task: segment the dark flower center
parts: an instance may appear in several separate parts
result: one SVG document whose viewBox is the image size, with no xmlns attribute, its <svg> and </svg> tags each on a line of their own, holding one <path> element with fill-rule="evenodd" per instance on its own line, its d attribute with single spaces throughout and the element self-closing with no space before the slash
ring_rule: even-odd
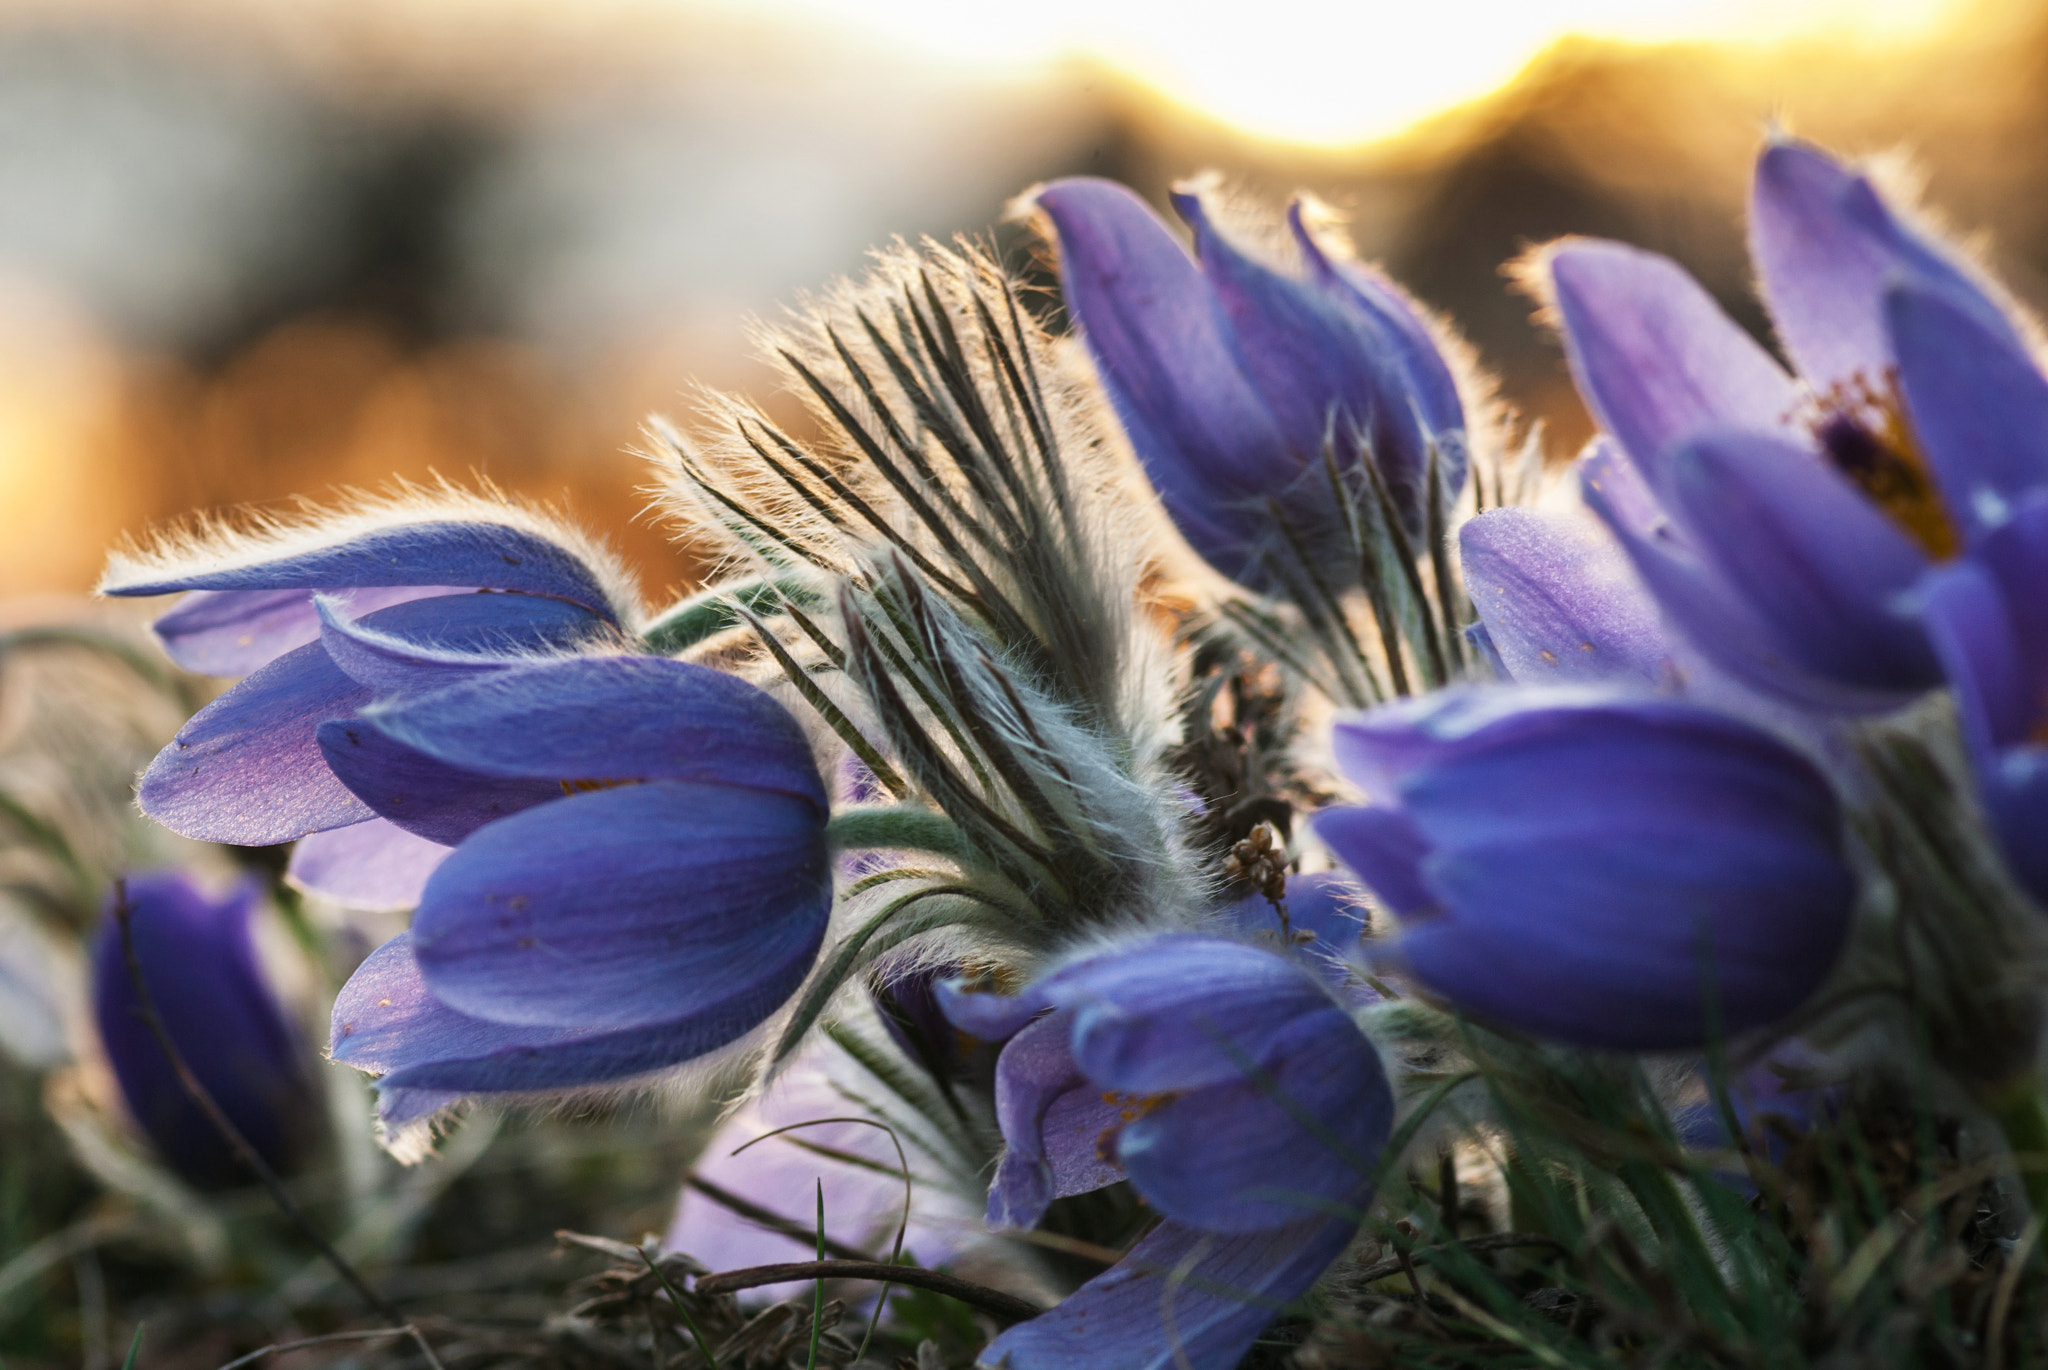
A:
<svg viewBox="0 0 2048 1370">
<path fill-rule="evenodd" d="M 1934 560 L 1948 560 L 1959 551 L 1958 534 L 1929 472 L 1927 462 L 1905 416 L 1895 379 L 1888 374 L 1880 387 L 1860 374 L 1816 397 L 1817 412 L 1809 424 L 1821 448 L 1835 468 L 1853 482 Z"/>
</svg>

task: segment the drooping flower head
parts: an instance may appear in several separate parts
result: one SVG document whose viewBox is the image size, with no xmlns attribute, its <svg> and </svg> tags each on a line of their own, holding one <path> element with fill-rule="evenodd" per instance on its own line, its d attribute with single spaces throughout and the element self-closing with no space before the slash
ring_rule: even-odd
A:
<svg viewBox="0 0 2048 1370">
<path fill-rule="evenodd" d="M 1067 965 L 1010 998 L 946 988 L 943 1001 L 956 1024 L 982 1038 L 1010 1037 L 997 1066 L 996 1112 L 1007 1147 L 990 1190 L 989 1219 L 1000 1226 L 1030 1226 L 1053 1200 L 1126 1179 L 1165 1219 L 1118 1262 L 1051 1312 L 1005 1333 L 984 1354 L 1012 1367 L 1234 1365 L 1279 1309 L 1308 1288 L 1349 1242 L 1371 1197 L 1375 1168 L 1392 1126 L 1393 1096 L 1378 1055 L 1319 974 L 1301 957 L 1213 937 L 1170 933 Z"/>
<path fill-rule="evenodd" d="M 458 846 L 428 877 L 410 931 L 375 952 L 339 995 L 332 1020 L 334 1058 L 380 1074 L 380 1114 L 389 1128 L 424 1118 L 463 1095 L 533 1093 L 628 1081 L 732 1043 L 776 1011 L 806 977 L 823 937 L 832 899 L 825 790 L 803 730 L 781 704 L 748 683 L 702 666 L 650 657 L 578 657 L 491 672 L 426 695 L 395 700 L 320 729 L 331 763 L 392 822 Z"/>
<path fill-rule="evenodd" d="M 218 897 L 179 871 L 132 874 L 123 885 L 135 959 L 163 1027 L 198 1080 L 253 1148 L 278 1172 L 295 1170 L 317 1137 L 318 1099 L 304 1043 L 278 1004 L 257 957 L 250 923 L 262 899 L 259 883 L 248 878 Z M 179 1080 L 160 1041 L 140 1013 L 142 1001 L 131 975 L 110 894 L 93 953 L 93 1010 L 98 1033 L 129 1113 L 167 1164 L 189 1182 L 208 1189 L 255 1181 Z"/>
<path fill-rule="evenodd" d="M 1192 189 L 1175 193 L 1173 206 L 1196 235 L 1193 259 L 1138 196 L 1115 182 L 1076 177 L 1051 183 L 1030 196 L 1058 239 L 1063 296 L 1119 419 L 1162 502 L 1191 547 L 1223 575 L 1257 589 L 1276 583 L 1265 559 L 1282 551 L 1290 533 L 1316 547 L 1337 541 L 1342 515 L 1323 458 L 1328 445 L 1349 499 L 1367 477 L 1381 482 L 1409 535 L 1423 535 L 1429 498 L 1454 498 L 1467 474 L 1466 419 L 1455 379 L 1423 317 L 1389 280 L 1328 248 L 1309 230 L 1298 202 L 1287 211 L 1295 269 L 1275 269 L 1218 229 L 1214 208 Z"/>
<path fill-rule="evenodd" d="M 1984 535 L 2019 497 L 2048 480 L 2048 386 L 1992 288 L 1950 251 L 1888 206 L 1869 180 L 1803 143 L 1775 142 L 1759 158 L 1750 218 L 1752 251 L 1778 333 L 1798 370 L 1790 376 L 1671 261 L 1615 243 L 1567 240 L 1542 259 L 1578 388 L 1611 442 L 1581 468 L 1587 502 L 1610 524 L 1672 622 L 1705 654 L 1750 685 L 1805 707 L 1844 712 L 1892 709 L 1939 683 L 1939 666 L 1902 596 L 1923 571 Z"/>
<path fill-rule="evenodd" d="M 1768 1027 L 1798 1008 L 1824 981 L 1844 945 L 1857 885 L 1842 855 L 1841 814 L 1830 785 L 1813 765 L 1774 738 L 1734 718 L 1689 705 L 1577 690 L 1485 690 L 1466 687 L 1342 721 L 1333 738 L 1340 766 L 1371 803 L 1321 811 L 1315 831 L 1397 915 L 1403 927 L 1393 955 L 1432 993 L 1483 1018 L 1571 1045 L 1641 1051 L 1698 1047 L 1714 1036 Z"/>
</svg>

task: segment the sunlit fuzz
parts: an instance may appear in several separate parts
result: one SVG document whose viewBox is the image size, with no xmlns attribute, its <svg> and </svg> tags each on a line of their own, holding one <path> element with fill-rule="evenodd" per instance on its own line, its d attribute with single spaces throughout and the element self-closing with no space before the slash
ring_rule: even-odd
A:
<svg viewBox="0 0 2048 1370">
<path fill-rule="evenodd" d="M 1372 1197 L 1374 1172 L 1393 1120 L 1393 1095 L 1376 1051 L 1313 968 L 1291 955 L 1212 937 L 1168 933 L 1064 966 L 1010 997 L 949 985 L 941 996 L 956 1025 L 980 1038 L 1010 1037 L 998 1063 L 994 1104 L 1007 1147 L 989 1192 L 989 1220 L 1000 1226 L 1034 1225 L 1052 1200 L 1126 1179 L 1165 1220 L 1118 1263 L 1050 1312 L 997 1338 L 985 1357 L 1014 1367 L 1167 1365 L 1232 1366 L 1280 1309 L 1307 1289 L 1349 1241 Z"/>
<path fill-rule="evenodd" d="M 204 520 L 111 554 L 98 591 L 114 597 L 143 597 L 195 591 L 157 621 L 156 631 L 173 661 L 200 674 L 239 677 L 319 637 L 320 624 L 311 601 L 319 593 L 341 596 L 356 617 L 410 599 L 485 588 L 562 599 L 630 630 L 643 614 L 632 578 L 610 548 L 550 513 L 488 493 L 476 494 L 445 485 L 355 498 L 338 510 L 310 507 L 297 519 L 244 516 L 234 521 Z"/>
<path fill-rule="evenodd" d="M 460 1095 L 541 1093 L 630 1080 L 729 1045 L 774 1013 L 805 979 L 821 943 L 832 902 L 826 795 L 802 727 L 776 702 L 750 684 L 704 667 L 658 658 L 584 657 L 496 672 L 425 695 L 386 703 L 321 731 L 338 769 L 393 823 L 459 846 L 428 876 L 410 932 L 376 952 L 344 989 L 334 1009 L 333 1056 L 379 1074 L 380 1112 L 389 1127 L 419 1119 Z"/>
<path fill-rule="evenodd" d="M 2048 583 L 2048 493 L 2025 500 L 2002 525 L 1984 537 L 1968 557 L 1933 571 L 1921 591 L 1922 614 L 1954 690 L 1963 735 L 1985 811 L 2013 873 L 2044 907 L 2048 907 L 2048 605 L 2042 594 Z"/>
<path fill-rule="evenodd" d="M 138 795 L 145 812 L 184 836 L 243 845 L 267 845 L 365 822 L 375 811 L 330 771 L 317 738 L 321 724 L 354 716 L 370 699 L 434 689 L 459 677 L 612 641 L 640 612 L 607 557 L 587 542 L 515 506 L 438 495 L 433 501 L 369 508 L 315 523 L 267 529 L 246 540 L 219 535 L 116 562 L 102 589 L 121 596 L 196 590 L 156 625 L 168 651 L 181 663 L 248 676 L 188 721 L 144 775 Z"/>
<path fill-rule="evenodd" d="M 1028 197 L 1057 239 L 1064 300 L 1120 422 L 1164 506 L 1191 547 L 1225 576 L 1258 589 L 1276 584 L 1267 560 L 1299 539 L 1315 554 L 1344 542 L 1336 480 L 1356 499 L 1366 478 L 1380 481 L 1411 538 L 1424 535 L 1432 479 L 1448 498 L 1462 488 L 1468 464 L 1466 414 L 1453 373 L 1419 310 L 1387 278 L 1318 242 L 1297 203 L 1287 213 L 1293 266 L 1283 271 L 1218 229 L 1215 209 L 1196 190 L 1177 191 L 1172 204 L 1195 234 L 1194 258 L 1136 194 L 1112 182 L 1078 177 L 1041 186 Z"/>
<path fill-rule="evenodd" d="M 1840 806 L 1822 773 L 1797 753 L 1746 722 L 1686 704 L 1583 689 L 1490 689 L 1466 687 L 1340 721 L 1332 740 L 1341 769 L 1369 798 L 1368 806 L 1326 808 L 1315 817 L 1315 832 L 1397 914 L 1402 931 L 1387 955 L 1431 993 L 1476 1016 L 1535 1035 L 1581 1046 L 1640 1051 L 1697 1048 L 1716 1036 L 1767 1028 L 1800 1007 L 1827 978 L 1846 940 L 1857 886 L 1844 857 Z"/>
<path fill-rule="evenodd" d="M 1750 218 L 1752 250 L 1778 333 L 1799 370 L 1791 376 L 1673 262 L 1614 242 L 1565 241 L 1540 258 L 1578 387 L 1611 443 L 1581 468 L 1587 503 L 1610 524 L 1673 624 L 1704 654 L 1751 685 L 1804 706 L 1832 712 L 1868 712 L 1900 706 L 1939 682 L 1939 670 L 1921 627 L 1902 606 L 1903 593 L 1921 573 L 1993 528 L 2011 503 L 2048 480 L 2048 387 L 1995 291 L 1949 249 L 1889 208 L 1869 181 L 1803 143 L 1775 142 L 1759 158 Z"/>
<path fill-rule="evenodd" d="M 123 884 L 135 960 L 161 1025 L 204 1089 L 258 1154 L 277 1172 L 294 1170 L 316 1140 L 318 1097 L 305 1044 L 280 1007 L 258 960 L 250 925 L 261 900 L 259 883 L 249 878 L 218 897 L 181 872 L 160 871 L 130 875 Z M 255 1177 L 180 1082 L 157 1035 L 145 1017 L 114 912 L 117 895 L 109 895 L 93 951 L 93 1011 L 100 1039 L 129 1113 L 167 1164 L 189 1183 L 209 1188 L 254 1183 Z"/>
</svg>

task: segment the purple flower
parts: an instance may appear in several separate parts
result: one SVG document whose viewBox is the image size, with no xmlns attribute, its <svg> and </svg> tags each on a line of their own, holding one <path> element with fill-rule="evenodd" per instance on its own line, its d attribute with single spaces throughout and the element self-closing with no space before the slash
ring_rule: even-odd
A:
<svg viewBox="0 0 2048 1370">
<path fill-rule="evenodd" d="M 1566 242 L 1546 260 L 1577 386 L 1612 443 L 1582 467 L 1587 502 L 1609 523 L 1667 615 L 1701 652 L 1747 684 L 1806 707 L 1835 712 L 1892 709 L 1939 683 L 1939 665 L 1903 598 L 1923 570 L 1984 534 L 2008 505 L 2048 477 L 2048 388 L 1987 286 L 1887 208 L 1869 183 L 1809 146 L 1786 142 L 1767 147 L 1758 164 L 1751 214 L 1752 249 L 1777 329 L 1800 372 L 1791 377 L 1671 261 L 1614 243 Z"/>
<path fill-rule="evenodd" d="M 256 1151 L 279 1172 L 294 1169 L 315 1137 L 310 1121 L 320 1108 L 301 1039 L 277 1004 L 260 968 L 251 936 L 251 919 L 260 901 L 261 887 L 251 878 L 216 899 L 181 872 L 165 871 L 131 875 L 125 885 L 133 943 L 143 981 L 168 1034 L 203 1086 Z M 93 1007 L 99 1034 L 129 1112 L 170 1167 L 195 1186 L 215 1188 L 255 1181 L 177 1079 L 159 1040 L 138 1012 L 140 1001 L 126 961 L 110 895 L 93 954 Z"/>
<path fill-rule="evenodd" d="M 1856 883 L 1841 853 L 1841 819 L 1834 793 L 1814 766 L 1766 734 L 1732 718 L 1677 702 L 1618 698 L 1592 691 L 1462 688 L 1340 722 L 1333 742 L 1341 768 L 1371 799 L 1371 806 L 1327 808 L 1315 820 L 1315 832 L 1389 905 L 1404 927 L 1393 954 L 1422 985 L 1461 1009 L 1535 1035 L 1589 1047 L 1650 1051 L 1701 1046 L 1713 1030 L 1736 1034 L 1777 1022 L 1809 998 L 1834 965 L 1849 927 Z"/>
<path fill-rule="evenodd" d="M 336 1000 L 332 1055 L 380 1075 L 380 1113 L 389 1126 L 420 1118 L 465 1095 L 537 1093 L 629 1079 L 702 1055 L 741 1037 L 782 1005 L 811 969 L 832 903 L 826 796 L 802 728 L 786 710 L 755 687 L 711 669 L 653 657 L 580 657 L 488 672 L 434 692 L 399 699 L 319 730 L 335 770 L 393 824 L 459 845 L 429 876 L 410 931 L 373 953 Z"/>
<path fill-rule="evenodd" d="M 371 820 L 377 811 L 329 770 L 316 734 L 322 723 L 354 716 L 370 699 L 438 687 L 465 673 L 491 669 L 613 636 L 635 612 L 604 555 L 570 535 L 506 507 L 462 504 L 453 515 L 379 513 L 255 539 L 251 544 L 183 551 L 139 565 L 117 561 L 101 589 L 129 597 L 197 590 L 157 623 L 172 659 L 210 672 L 250 674 L 190 720 L 144 774 L 138 795 L 145 813 L 185 836 L 240 845 L 268 845 Z"/>
<path fill-rule="evenodd" d="M 1464 414 L 1452 374 L 1415 307 L 1379 273 L 1326 251 L 1304 225 L 1299 204 L 1287 217 L 1301 268 L 1290 275 L 1256 260 L 1218 231 L 1198 194 L 1176 193 L 1172 204 L 1195 233 L 1194 261 L 1142 200 L 1121 184 L 1077 177 L 1044 186 L 1034 195 L 1058 239 L 1064 297 L 1122 425 L 1169 514 L 1191 546 L 1224 575 L 1258 589 L 1272 580 L 1262 561 L 1284 545 L 1271 501 L 1312 545 L 1338 538 L 1342 520 L 1321 457 L 1332 439 L 1341 468 L 1351 475 L 1371 459 L 1412 535 L 1424 530 L 1430 451 L 1434 449 L 1444 492 L 1461 489 L 1467 462 Z"/>
<path fill-rule="evenodd" d="M 1982 538 L 1969 556 L 1932 572 L 1922 589 L 1922 614 L 1954 690 L 1962 732 L 1983 805 L 2012 872 L 2036 899 L 2048 905 L 2048 605 L 2042 594 L 2048 583 L 2048 493 L 2023 501 L 2006 522 Z"/>
<path fill-rule="evenodd" d="M 1012 1367 L 1168 1365 L 1182 1354 L 1195 1366 L 1231 1367 L 1278 1311 L 1304 1291 L 1347 1245 L 1371 1196 L 1373 1172 L 1390 1133 L 1394 1098 L 1376 1052 L 1317 974 L 1296 957 L 1200 935 L 1172 933 L 1068 965 L 1009 999 L 942 988 L 948 1013 L 963 1030 L 991 1039 L 1013 1033 L 998 1063 L 995 1109 L 1007 1147 L 989 1194 L 989 1219 L 1003 1227 L 1035 1224 L 1052 1200 L 1126 1179 L 1165 1220 L 1113 1267 L 1051 1311 L 1004 1334 L 983 1354 Z"/>
</svg>

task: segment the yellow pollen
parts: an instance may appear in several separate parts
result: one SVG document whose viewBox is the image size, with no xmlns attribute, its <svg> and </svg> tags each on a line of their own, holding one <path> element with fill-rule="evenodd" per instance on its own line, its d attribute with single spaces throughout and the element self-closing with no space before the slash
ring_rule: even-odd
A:
<svg viewBox="0 0 2048 1370">
<path fill-rule="evenodd" d="M 565 779 L 558 782 L 565 796 L 617 788 L 638 783 L 637 781 L 622 779 Z"/>
<path fill-rule="evenodd" d="M 1860 372 L 1815 397 L 1807 425 L 1831 463 L 1860 489 L 1929 556 L 1937 561 L 1950 559 L 1959 551 L 1959 538 L 1904 410 L 1895 372 L 1888 370 L 1879 384 Z"/>
<path fill-rule="evenodd" d="M 1116 1164 L 1116 1144 L 1123 1127 L 1179 1097 L 1179 1092 L 1173 1091 L 1142 1095 L 1118 1091 L 1106 1091 L 1100 1096 L 1103 1102 L 1117 1108 L 1119 1121 L 1098 1135 L 1095 1147 L 1097 1158 L 1108 1164 Z"/>
</svg>

